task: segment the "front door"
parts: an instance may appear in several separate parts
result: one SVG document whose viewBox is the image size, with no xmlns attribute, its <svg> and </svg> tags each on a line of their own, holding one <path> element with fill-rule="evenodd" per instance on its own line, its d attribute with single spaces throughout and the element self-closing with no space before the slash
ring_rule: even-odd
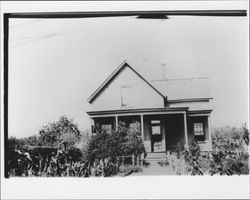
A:
<svg viewBox="0 0 250 200">
<path fill-rule="evenodd" d="M 151 120 L 151 151 L 154 152 L 161 152 L 165 151 L 164 147 L 163 132 L 162 134 L 161 121 L 159 120 Z"/>
</svg>

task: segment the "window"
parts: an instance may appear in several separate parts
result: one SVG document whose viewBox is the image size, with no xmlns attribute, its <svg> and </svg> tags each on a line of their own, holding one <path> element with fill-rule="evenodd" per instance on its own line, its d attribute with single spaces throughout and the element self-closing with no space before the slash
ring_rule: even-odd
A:
<svg viewBox="0 0 250 200">
<path fill-rule="evenodd" d="M 157 126 L 152 126 L 152 135 L 160 135 L 161 134 L 160 125 L 155 125 Z"/>
<path fill-rule="evenodd" d="M 101 128 L 102 130 L 108 132 L 106 133 L 111 133 L 112 131 L 112 124 L 102 124 Z"/>
<path fill-rule="evenodd" d="M 151 123 L 152 135 L 160 135 L 161 133 L 160 120 L 151 120 Z"/>
<path fill-rule="evenodd" d="M 160 120 L 151 120 L 151 124 L 154 125 L 154 124 L 159 125 L 160 124 Z"/>
<path fill-rule="evenodd" d="M 194 135 L 204 135 L 203 128 L 203 124 L 201 123 L 194 123 Z"/>
<path fill-rule="evenodd" d="M 204 141 L 205 138 L 204 137 L 203 123 L 199 122 L 200 123 L 194 123 L 194 136 L 197 141 Z"/>
<path fill-rule="evenodd" d="M 131 85 L 122 85 L 121 88 L 121 106 L 123 107 L 130 106 L 131 104 L 131 94 L 132 96 L 131 91 Z"/>
</svg>

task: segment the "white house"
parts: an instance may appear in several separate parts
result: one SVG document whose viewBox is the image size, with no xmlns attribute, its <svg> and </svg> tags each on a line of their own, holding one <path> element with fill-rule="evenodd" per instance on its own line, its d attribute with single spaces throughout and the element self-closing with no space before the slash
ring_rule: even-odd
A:
<svg viewBox="0 0 250 200">
<path fill-rule="evenodd" d="M 211 150 L 210 116 L 212 111 L 210 107 L 210 101 L 212 98 L 209 91 L 208 82 L 207 78 L 173 79 L 149 82 L 137 72 L 125 61 L 100 85 L 100 87 L 87 99 L 91 106 L 91 110 L 86 113 L 91 117 L 92 125 L 92 132 L 97 132 L 101 130 L 111 131 L 117 129 L 119 122 L 125 122 L 127 126 L 139 125 L 142 138 L 147 152 L 164 152 L 176 148 L 178 144 L 184 146 L 188 146 L 196 139 L 202 150 L 206 151 Z"/>
</svg>

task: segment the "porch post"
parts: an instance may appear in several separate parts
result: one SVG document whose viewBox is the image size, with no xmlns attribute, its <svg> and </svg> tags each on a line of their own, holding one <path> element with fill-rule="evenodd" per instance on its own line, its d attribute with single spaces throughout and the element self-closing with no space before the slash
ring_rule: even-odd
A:
<svg viewBox="0 0 250 200">
<path fill-rule="evenodd" d="M 115 119 L 115 130 L 118 131 L 118 116 L 116 114 Z"/>
<path fill-rule="evenodd" d="M 210 142 L 212 138 L 211 139 L 211 135 L 210 124 L 211 124 L 210 119 L 210 114 L 208 117 L 208 138 Z"/>
<path fill-rule="evenodd" d="M 144 125 L 143 116 L 141 113 L 140 117 L 141 121 L 141 133 L 142 141 L 144 141 Z"/>
<path fill-rule="evenodd" d="M 185 143 L 185 147 L 188 147 L 188 138 L 187 129 L 187 125 L 186 112 L 184 114 L 184 129 Z"/>
<path fill-rule="evenodd" d="M 93 134 L 92 131 L 92 117 L 90 117 L 90 134 L 92 135 Z"/>
</svg>

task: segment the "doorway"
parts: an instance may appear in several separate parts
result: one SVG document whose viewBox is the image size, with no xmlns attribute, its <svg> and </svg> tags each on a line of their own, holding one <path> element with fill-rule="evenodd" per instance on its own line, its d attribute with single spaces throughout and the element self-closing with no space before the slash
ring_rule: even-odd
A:
<svg viewBox="0 0 250 200">
<path fill-rule="evenodd" d="M 161 125 L 161 121 L 159 120 L 151 120 L 150 126 L 151 134 L 151 152 L 163 152 L 165 151 L 164 146 L 163 133 Z"/>
</svg>

